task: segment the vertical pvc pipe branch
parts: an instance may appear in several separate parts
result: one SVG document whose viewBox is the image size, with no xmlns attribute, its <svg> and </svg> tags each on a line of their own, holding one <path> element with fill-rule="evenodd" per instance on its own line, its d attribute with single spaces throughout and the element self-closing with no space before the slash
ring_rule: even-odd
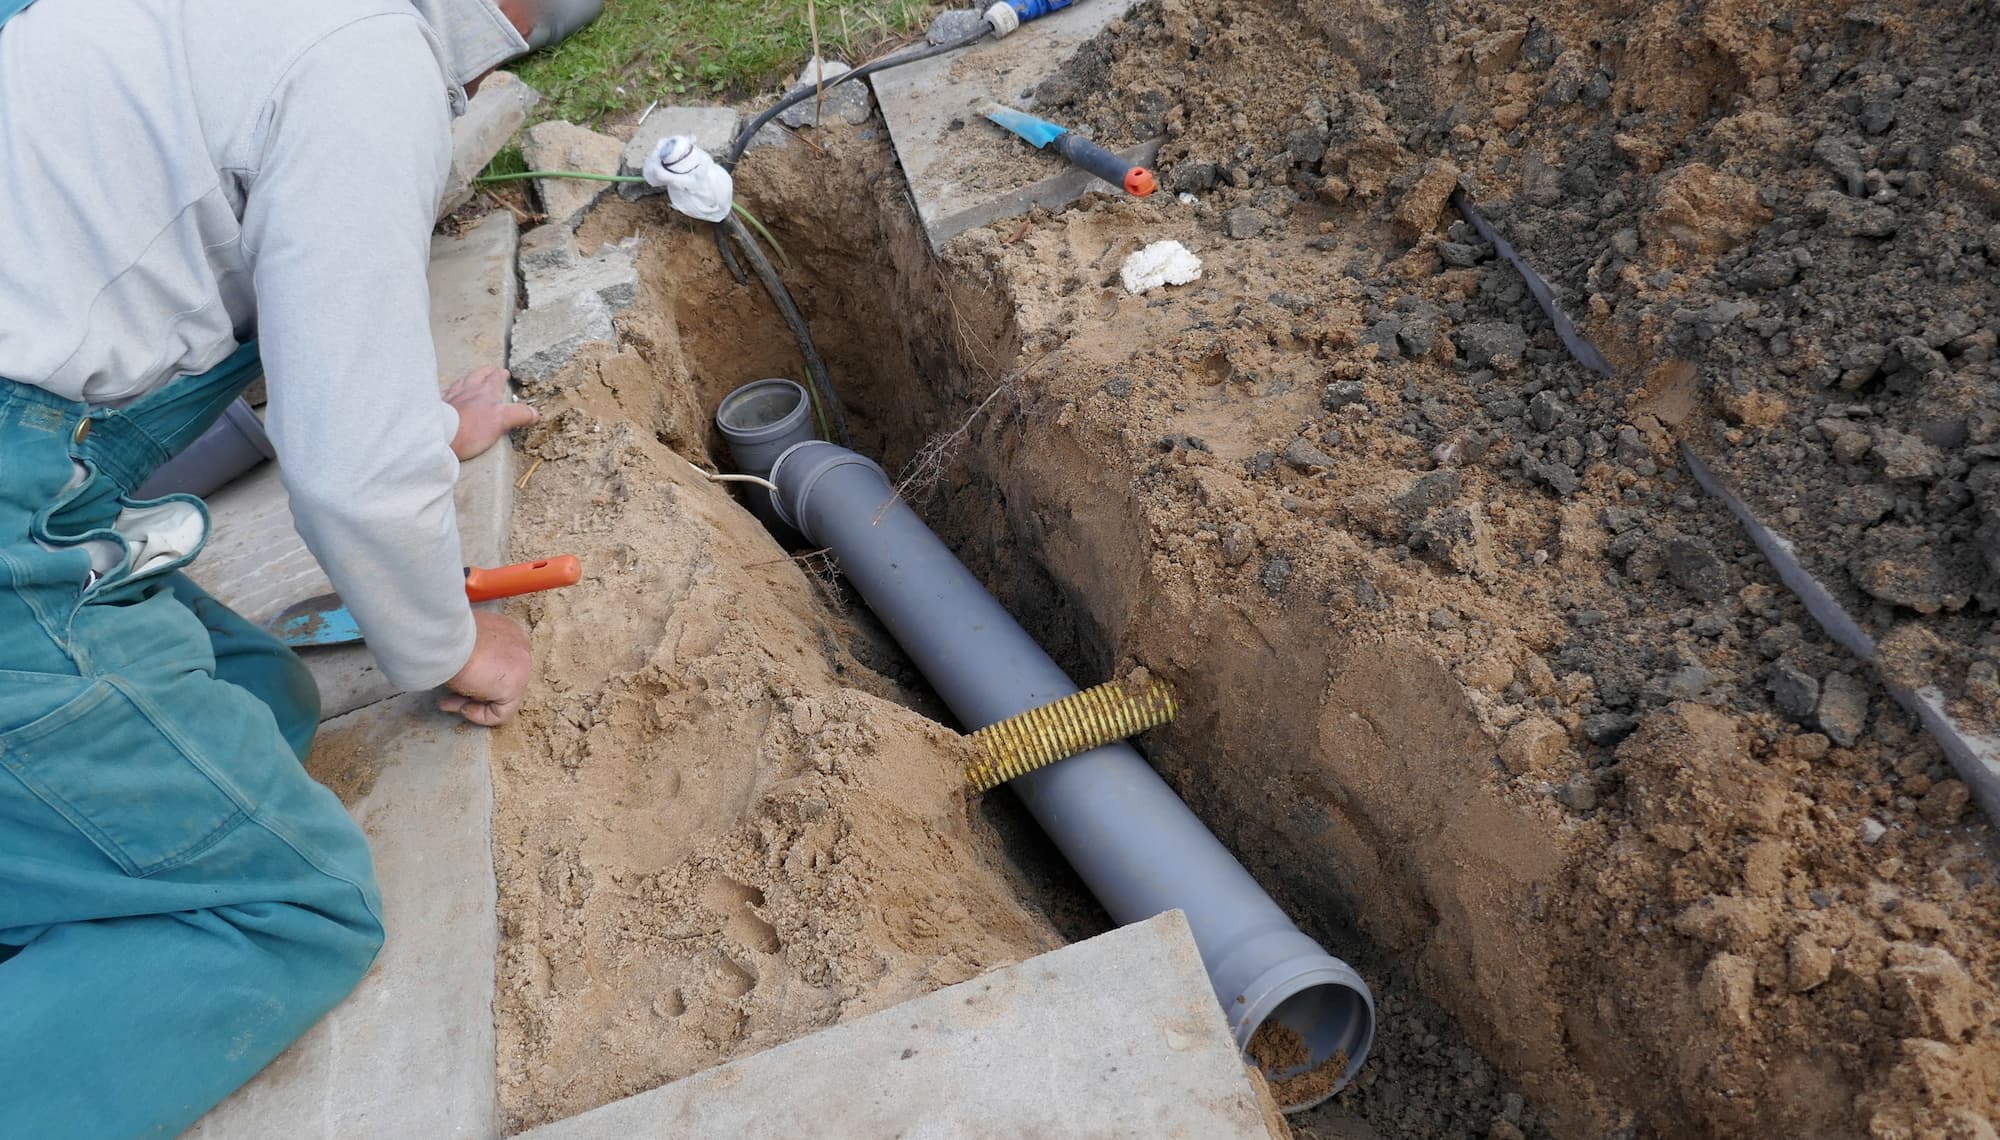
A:
<svg viewBox="0 0 2000 1140">
<path fill-rule="evenodd" d="M 806 388 L 789 379 L 772 378 L 754 381 L 734 390 L 721 400 L 715 415 L 716 426 L 726 441 L 734 467 L 741 473 L 767 478 L 779 457 L 791 447 L 817 438 Z M 775 512 L 768 490 L 752 485 L 745 489 L 746 505 L 769 529 L 784 525 Z"/>
<path fill-rule="evenodd" d="M 1355 1077 L 1373 1041 L 1373 998 L 1362 977 L 1298 930 L 1253 878 L 1131 746 L 1120 743 L 1059 762 L 1009 783 L 1116 922 L 1129 924 L 1175 908 L 1185 913 L 1239 1049 L 1271 1018 L 1295 1031 L 1310 1051 L 1307 1063 L 1268 1075 L 1280 1080 L 1311 1071 L 1344 1054 L 1348 1064 L 1329 1088 L 1286 1109 L 1305 1109 Z M 1077 687 L 892 490 L 880 466 L 849 450 L 813 441 L 789 449 L 773 468 L 778 514 L 815 544 L 834 550 L 843 572 L 967 729 L 975 730 L 1079 691 Z"/>
</svg>

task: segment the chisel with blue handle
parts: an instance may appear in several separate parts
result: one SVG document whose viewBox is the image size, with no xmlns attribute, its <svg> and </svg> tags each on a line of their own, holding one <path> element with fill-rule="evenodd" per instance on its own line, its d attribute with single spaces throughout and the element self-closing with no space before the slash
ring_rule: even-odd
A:
<svg viewBox="0 0 2000 1140">
<path fill-rule="evenodd" d="M 981 109 L 981 113 L 990 120 L 1040 149 L 1049 149 L 1098 178 L 1137 197 L 1148 196 L 1158 188 L 1157 179 L 1152 171 L 1143 166 L 1139 166 L 1067 128 L 1036 116 L 992 102 Z"/>
</svg>

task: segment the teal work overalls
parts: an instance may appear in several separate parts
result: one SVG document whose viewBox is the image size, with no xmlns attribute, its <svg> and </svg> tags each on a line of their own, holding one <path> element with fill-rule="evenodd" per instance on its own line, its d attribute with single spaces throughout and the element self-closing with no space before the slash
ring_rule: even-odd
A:
<svg viewBox="0 0 2000 1140">
<path fill-rule="evenodd" d="M 137 504 L 128 497 L 158 465 L 199 436 L 259 372 L 254 346 L 245 346 L 209 373 L 182 377 L 122 408 L 94 408 L 0 378 L 0 1137 L 63 1140 L 176 1135 L 258 1071 L 353 988 L 381 946 L 380 902 L 364 837 L 334 795 L 308 777 L 302 763 L 318 721 L 318 692 L 297 656 L 195 587 L 179 572 L 206 540 L 206 509 L 189 495 Z M 0 24 L 26 4 L 0 0 Z"/>
<path fill-rule="evenodd" d="M 0 380 L 0 957 L 0 1038 L 0 1137 L 73 1138 L 173 1136 L 255 1073 L 344 996 L 363 975 L 382 941 L 379 899 L 363 834 L 334 797 L 301 766 L 318 719 L 318 691 L 295 654 L 199 590 L 178 571 L 200 548 L 169 554 L 139 573 L 128 563 L 95 575 L 88 546 L 130 547 L 111 526 L 161 508 L 206 513 L 189 495 L 134 508 L 127 496 L 162 461 L 198 436 L 258 372 L 249 347 L 209 374 L 182 378 L 122 409 L 91 409 L 23 384 Z"/>
</svg>

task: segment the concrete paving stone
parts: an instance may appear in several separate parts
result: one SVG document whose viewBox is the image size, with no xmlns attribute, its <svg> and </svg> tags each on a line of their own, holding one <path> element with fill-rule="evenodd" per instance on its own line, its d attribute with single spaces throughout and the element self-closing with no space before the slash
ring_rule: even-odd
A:
<svg viewBox="0 0 2000 1140">
<path fill-rule="evenodd" d="M 718 159 L 726 158 L 741 121 L 740 113 L 732 107 L 708 106 L 684 107 L 659 107 L 637 128 L 625 148 L 619 173 L 642 176 L 645 162 L 656 150 L 660 140 L 673 136 L 690 136 L 702 148 Z M 664 189 L 644 184 L 625 183 L 618 186 L 620 195 L 632 201 L 665 193 Z"/>
<path fill-rule="evenodd" d="M 778 121 L 795 128 L 807 128 L 838 121 L 856 125 L 866 122 L 873 110 L 873 100 L 865 78 L 822 90 L 818 98 L 808 99 L 778 114 Z M 853 70 L 848 64 L 836 60 L 823 62 L 815 56 L 801 71 L 787 91 L 786 97 L 811 89 L 817 84 L 830 83 Z"/>
<path fill-rule="evenodd" d="M 538 381 L 551 378 L 586 347 L 597 344 L 615 344 L 617 335 L 610 308 L 602 297 L 592 292 L 579 292 L 540 308 L 523 311 L 517 318 L 510 362 L 512 373 L 517 379 Z"/>
<path fill-rule="evenodd" d="M 488 736 L 436 713 L 429 694 L 410 694 L 326 723 L 312 765 L 316 776 L 344 794 L 348 808 L 367 833 L 382 891 L 386 944 L 357 990 L 286 1052 L 186 1134 L 188 1140 L 346 1140 L 357 1137 L 493 1138 L 499 1133 L 492 1005 L 498 932 L 490 843 L 492 793 Z"/>
<path fill-rule="evenodd" d="M 528 112 L 540 99 L 540 94 L 511 73 L 497 70 L 481 83 L 479 93 L 470 100 L 466 113 L 452 123 L 453 153 L 445 192 L 440 202 L 438 217 L 448 215 L 469 201 L 474 193 L 470 180 L 477 177 L 525 123 Z"/>
<path fill-rule="evenodd" d="M 528 170 L 566 170 L 602 174 L 618 174 L 625 143 L 569 122 L 547 121 L 528 128 L 522 143 L 523 156 Z M 611 187 L 610 183 L 571 179 L 539 179 L 535 184 L 547 223 L 575 230 L 594 203 Z"/>
<path fill-rule="evenodd" d="M 277 465 L 267 463 L 207 499 L 213 525 L 208 545 L 188 573 L 200 586 L 253 622 L 262 623 L 295 602 L 332 591 L 331 584 L 296 532 Z M 437 348 L 441 386 L 481 365 L 503 363 L 518 293 L 513 263 L 517 232 L 512 216 L 498 211 L 456 236 L 434 238 L 430 275 L 432 331 Z M 466 562 L 487 565 L 505 562 L 513 472 L 511 447 L 501 446 L 462 466 L 457 491 L 459 525 Z M 365 645 L 312 649 L 302 655 L 320 685 L 323 716 L 332 718 L 394 695 L 397 690 L 379 671 Z"/>
<path fill-rule="evenodd" d="M 1118 1137 L 1266 1140 L 1269 1135 L 1253 1085 L 1228 1031 L 1183 915 L 1176 910 L 530 1132 L 518 1140 L 626 1140 L 633 1137 L 898 1137 L 911 1140 L 1003 1135 L 1058 1140 Z"/>
<path fill-rule="evenodd" d="M 1023 165 L 1020 179 L 965 182 L 965 173 L 998 148 L 1027 146 L 979 117 L 977 107 L 990 100 L 1020 106 L 1021 95 L 1060 70 L 1082 45 L 1132 8 L 1136 0 L 1091 0 L 1029 23 L 1003 41 L 987 40 L 962 51 L 884 71 L 871 79 L 930 242 L 935 250 L 959 234 L 999 218 L 1022 215 L 1034 207 L 1059 208 L 1094 190 L 1111 188 L 1052 154 Z M 1120 153 L 1134 163 L 1151 164 L 1157 157 L 1161 140 L 1150 140 Z"/>
<path fill-rule="evenodd" d="M 553 305 L 569 295 L 581 292 L 594 293 L 601 297 L 612 312 L 621 312 L 631 307 L 637 300 L 638 278 L 635 250 L 612 246 L 589 258 L 580 258 L 569 264 L 553 268 L 530 271 L 524 274 L 530 311 Z"/>
</svg>

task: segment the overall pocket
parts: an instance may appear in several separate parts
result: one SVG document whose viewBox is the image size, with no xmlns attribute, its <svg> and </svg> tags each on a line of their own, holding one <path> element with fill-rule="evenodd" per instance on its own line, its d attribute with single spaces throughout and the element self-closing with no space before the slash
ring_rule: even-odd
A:
<svg viewBox="0 0 2000 1140">
<path fill-rule="evenodd" d="M 142 711 L 114 680 L 85 677 L 0 675 L 0 724 L 10 723 L 9 708 L 47 707 L 52 697 L 62 703 L 18 728 L 0 732 L 0 764 L 129 875 L 144 877 L 176 866 L 205 851 L 248 817 L 242 807 Z"/>
</svg>

